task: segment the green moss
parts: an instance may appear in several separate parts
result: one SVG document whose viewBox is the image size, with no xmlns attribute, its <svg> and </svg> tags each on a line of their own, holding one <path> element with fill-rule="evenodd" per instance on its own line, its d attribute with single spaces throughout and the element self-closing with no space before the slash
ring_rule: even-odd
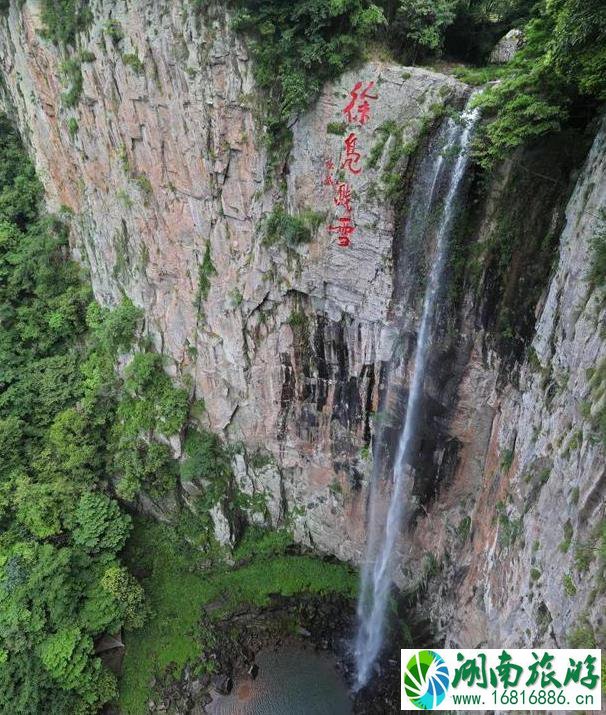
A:
<svg viewBox="0 0 606 715">
<path fill-rule="evenodd" d="M 126 53 L 122 55 L 122 59 L 125 65 L 131 68 L 134 72 L 138 74 L 142 74 L 144 70 L 144 64 L 139 58 L 138 53 Z"/>
<path fill-rule="evenodd" d="M 252 532 L 235 553 L 239 559 L 248 560 L 244 566 L 207 572 L 200 570 L 200 555 L 176 538 L 174 528 L 136 518 L 133 534 L 127 546 L 126 558 L 132 567 L 145 574 L 142 580 L 153 614 L 142 630 L 125 634 L 126 649 L 120 688 L 120 711 L 126 715 L 138 715 L 146 712 L 150 693 L 149 682 L 154 675 L 160 675 L 172 664 L 178 673 L 186 663 L 194 660 L 216 641 L 212 627 L 200 625 L 201 608 L 221 598 L 221 608 L 214 614 L 223 615 L 243 607 L 269 605 L 271 593 L 289 596 L 305 593 L 337 593 L 354 597 L 358 578 L 348 567 L 305 556 L 282 555 L 290 540 L 284 532 Z M 199 669 L 212 671 L 212 663 L 202 660 Z"/>
<path fill-rule="evenodd" d="M 70 117 L 67 122 L 67 128 L 69 136 L 73 139 L 77 135 L 79 126 L 76 117 Z"/>
<path fill-rule="evenodd" d="M 532 567 L 530 573 L 530 577 L 533 582 L 534 582 L 538 581 L 541 577 L 541 572 L 538 568 L 534 567 Z"/>
<path fill-rule="evenodd" d="M 340 136 L 344 135 L 347 129 L 347 122 L 331 122 L 327 124 L 326 130 L 328 134 L 332 134 Z"/>
<path fill-rule="evenodd" d="M 577 592 L 576 586 L 570 574 L 565 574 L 563 577 L 563 583 L 565 594 L 569 597 L 573 597 Z"/>
</svg>

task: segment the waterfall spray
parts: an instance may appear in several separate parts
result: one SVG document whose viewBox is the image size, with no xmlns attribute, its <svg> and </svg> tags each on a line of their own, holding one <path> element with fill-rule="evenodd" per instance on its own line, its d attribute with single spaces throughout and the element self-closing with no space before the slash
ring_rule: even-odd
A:
<svg viewBox="0 0 606 715">
<path fill-rule="evenodd" d="M 423 220 L 427 227 L 431 209 L 436 201 L 436 194 L 443 172 L 451 167 L 441 216 L 437 231 L 435 255 L 426 290 L 414 357 L 414 363 L 403 424 L 400 432 L 394 461 L 392 478 L 393 486 L 386 520 L 383 525 L 379 501 L 380 474 L 374 469 L 371 491 L 367 552 L 365 564 L 362 570 L 362 580 L 358 608 L 358 631 L 355 644 L 356 676 L 357 690 L 366 684 L 382 646 L 387 605 L 392 579 L 392 560 L 404 513 L 404 499 L 406 495 L 410 461 L 410 448 L 418 426 L 418 416 L 431 338 L 432 321 L 445 267 L 449 234 L 451 230 L 459 191 L 468 162 L 467 151 L 478 116 L 478 111 L 466 109 L 459 124 L 450 118 L 445 125 L 445 149 L 438 149 L 432 160 L 427 195 L 421 196 Z M 456 159 L 451 163 L 444 158 L 451 150 L 459 150 Z"/>
</svg>

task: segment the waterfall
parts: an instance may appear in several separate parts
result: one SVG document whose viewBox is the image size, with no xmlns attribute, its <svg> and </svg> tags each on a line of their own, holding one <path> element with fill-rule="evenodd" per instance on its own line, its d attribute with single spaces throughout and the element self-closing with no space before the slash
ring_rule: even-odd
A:
<svg viewBox="0 0 606 715">
<path fill-rule="evenodd" d="M 418 196 L 413 196 L 405 230 L 419 229 L 428 228 L 432 210 L 439 202 L 438 194 L 441 183 L 447 183 L 436 235 L 435 255 L 425 293 L 404 420 L 398 438 L 392 477 L 393 486 L 386 519 L 379 506 L 381 481 L 376 456 L 371 489 L 367 550 L 358 605 L 358 629 L 355 645 L 357 690 L 367 683 L 382 645 L 386 613 L 392 579 L 392 559 L 404 515 L 404 505 L 409 479 L 412 442 L 417 431 L 419 412 L 432 333 L 432 322 L 445 268 L 449 235 L 452 228 L 459 191 L 468 163 L 467 152 L 479 111 L 467 108 L 459 123 L 450 118 L 443 126 L 442 145 L 433 149 L 428 170 L 428 181 Z M 453 151 L 457 153 L 456 160 L 447 160 Z M 446 182 L 445 171 L 450 171 Z"/>
</svg>

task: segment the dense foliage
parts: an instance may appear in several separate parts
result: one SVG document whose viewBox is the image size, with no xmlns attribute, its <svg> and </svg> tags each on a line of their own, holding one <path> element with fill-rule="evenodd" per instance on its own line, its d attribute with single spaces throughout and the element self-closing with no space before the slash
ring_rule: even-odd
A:
<svg viewBox="0 0 606 715">
<path fill-rule="evenodd" d="M 384 20 L 381 9 L 367 0 L 305 0 L 301 2 L 286 0 L 240 0 L 234 23 L 235 28 L 245 32 L 251 37 L 251 48 L 255 66 L 255 75 L 258 85 L 267 91 L 268 101 L 264 118 L 268 128 L 268 137 L 272 150 L 289 141 L 288 122 L 295 113 L 304 109 L 317 97 L 324 82 L 337 76 L 363 55 L 365 41 Z"/>
<path fill-rule="evenodd" d="M 450 59 L 484 65 L 496 41 L 512 27 L 522 28 L 525 42 L 511 62 L 502 69 L 478 72 L 479 79 L 485 81 L 498 77 L 502 81 L 490 87 L 477 101 L 487 119 L 476 146 L 476 157 L 486 168 L 505 157 L 512 149 L 539 136 L 571 126 L 582 126 L 594 116 L 597 105 L 606 98 L 606 4 L 599 0 L 455 0 L 386 0 L 382 3 L 388 22 L 383 39 L 403 62 L 431 61 L 443 53 Z M 462 72 L 462 79 L 474 79 L 469 72 Z"/>
<path fill-rule="evenodd" d="M 130 521 L 107 491 L 106 433 L 113 418 L 113 395 L 117 386 L 113 368 L 116 352 L 129 344 L 139 314 L 129 302 L 111 314 L 95 306 L 75 264 L 68 260 L 66 232 L 57 219 L 39 214 L 40 186 L 15 134 L 4 119 L 0 121 L 0 310 L 2 329 L 0 336 L 0 440 L 3 456 L 0 473 L 0 711 L 26 713 L 92 713 L 116 694 L 115 678 L 94 655 L 94 639 L 127 623 L 136 624 L 135 613 L 141 612 L 142 590 L 117 559 L 130 530 Z"/>
<path fill-rule="evenodd" d="M 303 593 L 337 593 L 347 597 L 354 597 L 357 583 L 357 574 L 347 565 L 292 553 L 291 539 L 286 531 L 267 532 L 261 529 L 250 529 L 247 536 L 234 552 L 235 566 L 228 569 L 219 567 L 210 571 L 201 564 L 201 555 L 169 527 L 136 517 L 134 532 L 127 546 L 126 560 L 132 567 L 144 573 L 143 582 L 150 599 L 152 613 L 145 627 L 130 635 L 124 662 L 124 674 L 120 684 L 120 711 L 126 715 L 140 715 L 146 711 L 150 695 L 149 683 L 154 678 L 161 682 L 167 670 L 178 676 L 185 664 L 189 663 L 194 673 L 212 672 L 216 664 L 209 654 L 217 644 L 217 633 L 212 622 L 201 618 L 202 606 L 214 603 L 213 614 L 215 618 L 267 605 L 274 595 L 293 596 Z M 215 448 L 208 441 L 206 447 L 212 452 Z M 221 603 L 221 609 L 217 611 L 216 602 Z"/>
<path fill-rule="evenodd" d="M 459 0 L 400 0 L 389 26 L 388 33 L 389 41 L 403 60 L 412 64 L 430 55 L 439 53 L 443 46 L 445 31 L 454 21 Z"/>
<path fill-rule="evenodd" d="M 92 18 L 88 0 L 41 0 L 41 19 L 45 27 L 45 36 L 57 44 L 66 45 L 74 45 L 77 33 L 87 28 Z"/>
<path fill-rule="evenodd" d="M 487 167 L 507 155 L 512 149 L 532 138 L 576 123 L 581 125 L 593 116 L 598 103 L 606 99 L 606 5 L 600 0 L 543 0 L 534 7 L 532 17 L 525 27 L 525 44 L 505 69 L 500 82 L 487 90 L 478 100 L 490 121 L 485 126 L 480 138 L 477 154 L 481 163 Z"/>
<path fill-rule="evenodd" d="M 524 29 L 524 47 L 502 71 L 484 74 L 484 80 L 499 75 L 501 82 L 490 87 L 477 102 L 482 105 L 487 121 L 476 145 L 477 159 L 488 168 L 518 145 L 539 136 L 572 125 L 583 125 L 594 115 L 597 104 L 606 98 L 606 4 L 598 0 L 381 0 L 375 5 L 363 0 L 334 0 L 328 3 L 315 0 L 293 3 L 282 0 L 239 0 L 234 25 L 252 37 L 251 46 L 258 85 L 267 91 L 268 102 L 264 116 L 271 148 L 288 147 L 288 122 L 317 96 L 324 81 L 333 78 L 365 54 L 370 38 L 386 43 L 403 63 L 430 62 L 445 52 L 449 57 L 482 65 L 498 38 L 514 26 Z"/>
</svg>

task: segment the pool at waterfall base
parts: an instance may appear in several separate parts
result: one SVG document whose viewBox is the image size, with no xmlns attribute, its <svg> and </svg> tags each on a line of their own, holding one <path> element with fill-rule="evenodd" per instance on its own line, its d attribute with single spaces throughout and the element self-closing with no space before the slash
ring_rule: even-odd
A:
<svg viewBox="0 0 606 715">
<path fill-rule="evenodd" d="M 215 715 L 352 715 L 352 701 L 345 681 L 336 666 L 335 658 L 328 653 L 316 651 L 313 647 L 289 646 L 258 653 L 255 661 L 259 669 L 255 679 L 245 673 L 235 679 L 232 691 L 227 695 L 216 694 L 206 711 Z"/>
</svg>

